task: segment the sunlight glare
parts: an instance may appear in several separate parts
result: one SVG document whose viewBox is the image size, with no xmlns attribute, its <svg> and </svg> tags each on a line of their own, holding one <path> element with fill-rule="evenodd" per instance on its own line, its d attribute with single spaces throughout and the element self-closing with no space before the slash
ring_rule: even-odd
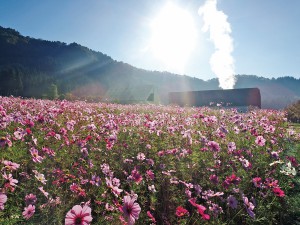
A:
<svg viewBox="0 0 300 225">
<path fill-rule="evenodd" d="M 172 72 L 182 73 L 184 72 L 184 68 L 193 49 L 194 49 L 196 41 L 196 29 L 192 17 L 189 12 L 171 3 L 167 3 L 163 9 L 159 13 L 151 23 L 152 32 L 152 36 L 150 42 L 150 49 L 152 53 L 157 59 L 161 60 L 164 65 L 166 69 Z"/>
</svg>

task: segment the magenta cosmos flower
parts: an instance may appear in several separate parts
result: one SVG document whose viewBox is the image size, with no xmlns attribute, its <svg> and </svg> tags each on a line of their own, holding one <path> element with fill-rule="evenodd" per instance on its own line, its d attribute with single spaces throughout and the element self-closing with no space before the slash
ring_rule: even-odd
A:
<svg viewBox="0 0 300 225">
<path fill-rule="evenodd" d="M 181 206 L 178 206 L 176 209 L 176 216 L 181 217 L 186 216 L 184 215 L 189 215 L 189 214 L 188 210 L 187 210 Z"/>
<path fill-rule="evenodd" d="M 122 210 L 124 214 L 124 216 L 128 223 L 128 225 L 133 225 L 138 218 L 141 211 L 141 208 L 138 203 L 135 203 L 136 198 L 134 197 L 129 196 L 125 196 L 123 200 L 123 205 Z"/>
<path fill-rule="evenodd" d="M 279 188 L 280 187 L 275 187 L 274 189 L 273 187 L 273 192 L 276 196 L 280 197 L 284 197 L 285 195 L 284 191 Z"/>
<path fill-rule="evenodd" d="M 204 213 L 206 212 L 204 212 L 206 209 L 207 208 L 203 206 L 196 203 L 196 199 L 195 198 L 191 198 L 190 200 L 189 198 L 189 201 L 193 206 L 197 208 L 198 213 L 202 216 L 202 219 L 207 220 L 211 219 L 210 218 L 210 215 Z"/>
<path fill-rule="evenodd" d="M 65 221 L 65 225 L 88 225 L 91 223 L 92 219 L 91 213 L 91 209 L 90 207 L 85 205 L 86 206 L 81 207 L 80 205 L 76 205 L 66 214 Z"/>
</svg>

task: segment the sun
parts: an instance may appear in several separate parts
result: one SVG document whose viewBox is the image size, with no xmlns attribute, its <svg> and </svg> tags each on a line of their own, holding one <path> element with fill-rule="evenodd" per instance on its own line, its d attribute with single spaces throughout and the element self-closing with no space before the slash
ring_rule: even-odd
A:
<svg viewBox="0 0 300 225">
<path fill-rule="evenodd" d="M 152 33 L 149 46 L 150 50 L 155 57 L 161 61 L 164 65 L 166 70 L 179 73 L 184 73 L 184 69 L 189 57 L 195 46 L 196 40 L 196 30 L 193 19 L 190 13 L 182 8 L 172 3 L 167 3 L 156 16 L 151 23 L 151 27 Z"/>
</svg>

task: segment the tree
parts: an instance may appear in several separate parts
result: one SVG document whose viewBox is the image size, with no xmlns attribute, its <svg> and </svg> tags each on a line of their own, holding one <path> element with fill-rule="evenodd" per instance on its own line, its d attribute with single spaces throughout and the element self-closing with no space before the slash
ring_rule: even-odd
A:
<svg viewBox="0 0 300 225">
<path fill-rule="evenodd" d="M 57 87 L 56 85 L 52 83 L 49 88 L 48 93 L 48 98 L 51 99 L 57 99 L 59 97 Z"/>
</svg>

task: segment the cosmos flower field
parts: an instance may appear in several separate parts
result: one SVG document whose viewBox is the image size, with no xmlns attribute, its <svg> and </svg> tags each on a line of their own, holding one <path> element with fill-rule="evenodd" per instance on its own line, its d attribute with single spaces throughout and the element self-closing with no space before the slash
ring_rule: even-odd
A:
<svg viewBox="0 0 300 225">
<path fill-rule="evenodd" d="M 233 109 L 212 108 L 183 108 L 175 106 L 141 105 L 131 105 L 41 100 L 6 97 L 0 97 L 0 224 L 172 224 L 291 224 L 299 218 L 299 168 L 300 132 L 291 129 L 283 111 L 265 110 L 254 110 L 247 113 L 240 113 Z"/>
</svg>

